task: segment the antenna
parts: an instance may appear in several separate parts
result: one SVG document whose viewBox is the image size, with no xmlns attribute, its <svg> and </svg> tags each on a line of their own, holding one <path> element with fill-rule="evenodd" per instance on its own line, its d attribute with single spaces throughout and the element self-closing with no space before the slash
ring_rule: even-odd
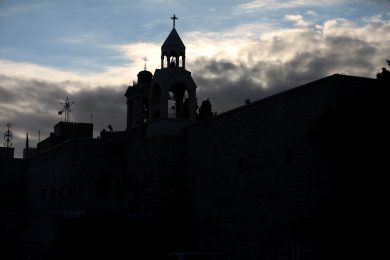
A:
<svg viewBox="0 0 390 260">
<path fill-rule="evenodd" d="M 5 144 L 7 148 L 6 152 L 7 150 L 7 157 L 8 159 L 9 148 L 10 146 L 11 148 L 12 144 L 11 142 L 13 138 L 13 134 L 11 130 L 10 132 L 11 123 L 8 123 L 7 126 L 7 130 L 4 134 L 4 136 Z"/>
<path fill-rule="evenodd" d="M 4 139 L 6 143 L 5 144 L 7 149 L 6 150 L 6 158 L 9 158 L 9 147 L 13 146 L 11 142 L 13 138 L 13 134 L 11 130 L 10 132 L 11 123 L 8 123 L 7 126 L 7 130 L 4 134 Z"/>
<path fill-rule="evenodd" d="M 57 113 L 60 115 L 61 115 L 61 121 L 62 119 L 62 113 L 66 112 L 65 113 L 65 122 L 69 122 L 70 120 L 70 116 L 71 108 L 70 110 L 71 105 L 72 105 L 76 102 L 70 102 L 68 96 L 67 97 L 65 103 L 61 103 L 59 104 L 63 106 L 63 109 Z"/>
</svg>

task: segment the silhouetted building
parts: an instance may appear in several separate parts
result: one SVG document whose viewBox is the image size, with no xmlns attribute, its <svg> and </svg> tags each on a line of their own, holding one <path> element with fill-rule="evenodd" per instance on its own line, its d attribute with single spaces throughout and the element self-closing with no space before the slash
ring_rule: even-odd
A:
<svg viewBox="0 0 390 260">
<path fill-rule="evenodd" d="M 0 146 L 0 159 L 10 159 L 14 158 L 14 147 L 4 147 Z"/>
<path fill-rule="evenodd" d="M 62 122 L 58 122 L 54 127 L 54 133 L 50 133 L 50 136 L 37 144 L 37 148 L 40 153 L 44 152 L 49 150 L 55 146 L 60 144 L 68 140 L 80 138 L 93 138 L 93 124 L 89 123 L 84 123 Z"/>
<path fill-rule="evenodd" d="M 148 117 L 149 103 L 149 92 L 150 86 L 153 76 L 153 74 L 145 69 L 145 70 L 138 73 L 138 82 L 127 90 L 125 94 L 127 98 L 127 129 L 131 128 L 147 121 Z"/>
<path fill-rule="evenodd" d="M 39 152 L 38 148 L 27 147 L 23 149 L 23 159 L 27 160 L 32 158 L 38 155 L 39 153 Z"/>
<path fill-rule="evenodd" d="M 331 259 L 339 245 L 329 232 L 343 225 L 345 214 L 337 215 L 338 182 L 333 178 L 338 166 L 328 162 L 310 139 L 310 133 L 326 110 L 337 105 L 340 100 L 357 96 L 373 87 L 375 80 L 336 74 L 245 105 L 203 121 L 196 121 L 196 85 L 189 71 L 185 69 L 185 47 L 174 27 L 161 48 L 161 67 L 153 74 L 145 69 L 138 74 L 138 82 L 128 88 L 125 94 L 127 101 L 127 126 L 125 131 L 102 131 L 99 139 L 92 138 L 92 124 L 59 122 L 50 136 L 38 144 L 38 153 L 26 156 L 26 168 L 19 170 L 27 175 L 16 186 L 25 188 L 19 197 L 24 199 L 23 212 L 15 211 L 22 225 L 14 230 L 5 256 L 26 259 L 29 255 L 49 259 L 104 258 L 139 259 L 164 258 L 170 253 L 186 252 L 201 258 L 210 255 L 226 259 Z M 326 247 L 328 239 L 336 242 Z M 351 231 L 348 240 L 356 233 Z"/>
</svg>

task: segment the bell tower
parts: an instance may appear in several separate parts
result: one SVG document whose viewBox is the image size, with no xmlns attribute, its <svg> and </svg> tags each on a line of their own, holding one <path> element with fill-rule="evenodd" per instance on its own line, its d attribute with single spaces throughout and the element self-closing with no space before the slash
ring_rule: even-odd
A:
<svg viewBox="0 0 390 260">
<path fill-rule="evenodd" d="M 170 18 L 173 20 L 173 28 L 172 30 L 163 44 L 161 48 L 162 53 L 161 56 L 161 69 L 169 67 L 181 67 L 185 70 L 185 50 L 186 48 L 175 28 L 175 22 L 178 18 L 174 15 Z"/>
<path fill-rule="evenodd" d="M 138 81 L 133 83 L 133 86 L 129 86 L 125 94 L 127 101 L 127 130 L 128 130 L 143 123 L 146 123 L 148 118 L 148 108 L 149 106 L 148 101 L 148 97 L 150 85 L 153 77 L 152 73 L 146 70 L 146 56 L 145 59 L 145 65 L 144 70 L 137 73 Z"/>
<path fill-rule="evenodd" d="M 156 70 L 151 85 L 149 100 L 149 121 L 152 122 L 159 119 L 182 120 L 194 120 L 197 106 L 196 95 L 196 89 L 197 87 L 192 77 L 190 72 L 185 69 L 185 52 L 186 48 L 175 28 L 177 18 L 174 14 L 171 18 L 173 21 L 173 27 L 170 33 L 161 48 L 161 68 Z"/>
</svg>

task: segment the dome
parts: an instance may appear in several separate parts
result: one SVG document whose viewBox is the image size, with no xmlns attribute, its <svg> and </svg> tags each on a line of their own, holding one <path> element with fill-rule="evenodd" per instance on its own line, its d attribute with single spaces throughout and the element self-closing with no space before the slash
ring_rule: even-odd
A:
<svg viewBox="0 0 390 260">
<path fill-rule="evenodd" d="M 153 75 L 150 71 L 144 70 L 142 71 L 141 71 L 137 74 L 138 80 L 138 84 L 143 85 L 150 84 L 152 80 L 153 76 Z"/>
</svg>

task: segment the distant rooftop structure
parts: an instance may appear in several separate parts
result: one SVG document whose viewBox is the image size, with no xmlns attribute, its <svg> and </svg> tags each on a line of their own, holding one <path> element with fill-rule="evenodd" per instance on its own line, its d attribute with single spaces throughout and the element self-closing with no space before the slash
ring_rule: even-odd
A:
<svg viewBox="0 0 390 260">
<path fill-rule="evenodd" d="M 13 159 L 14 157 L 14 147 L 1 147 L 0 145 L 0 159 Z"/>
<path fill-rule="evenodd" d="M 50 136 L 44 140 L 38 143 L 37 147 L 40 153 L 50 150 L 51 148 L 64 142 L 71 139 L 84 138 L 93 138 L 93 123 L 82 123 L 62 122 L 58 122 L 54 127 L 54 133 L 50 133 Z"/>
</svg>

